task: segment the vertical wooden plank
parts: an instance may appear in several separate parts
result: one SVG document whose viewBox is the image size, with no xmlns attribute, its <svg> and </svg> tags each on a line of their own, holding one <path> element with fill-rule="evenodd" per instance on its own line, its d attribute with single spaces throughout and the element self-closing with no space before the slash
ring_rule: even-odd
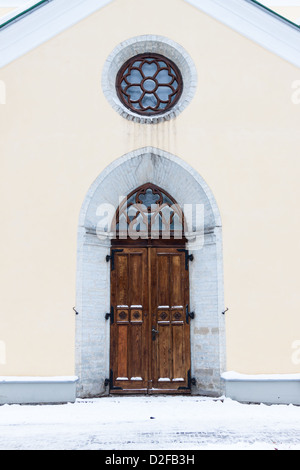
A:
<svg viewBox="0 0 300 470">
<path fill-rule="evenodd" d="M 184 324 L 172 324 L 172 350 L 173 354 L 172 361 L 173 370 L 172 377 L 175 380 L 182 379 L 186 380 L 185 359 L 185 351 Z"/>
<path fill-rule="evenodd" d="M 181 261 L 183 257 L 179 254 L 174 254 L 170 255 L 170 294 L 171 292 L 170 299 L 171 306 L 182 306 L 183 298 L 182 293 L 184 286 L 182 282 L 182 265 Z"/>
<path fill-rule="evenodd" d="M 117 377 L 115 378 L 128 378 L 128 325 L 119 325 L 118 328 L 118 350 L 117 373 Z"/>
<path fill-rule="evenodd" d="M 143 333 L 143 325 L 139 324 L 133 325 L 131 323 L 130 330 L 130 358 L 129 362 L 130 368 L 129 378 L 136 381 L 142 379 L 144 380 L 145 375 L 146 371 L 144 370 L 143 357 L 143 340 L 144 342 Z"/>
<path fill-rule="evenodd" d="M 146 324 L 146 329 L 147 355 L 148 353 L 147 362 L 147 376 L 148 382 L 147 386 L 148 390 L 153 388 L 153 379 L 154 375 L 153 366 L 153 358 L 154 354 L 153 347 L 152 334 L 151 329 L 154 324 L 154 320 L 155 314 L 153 314 L 152 306 L 155 304 L 155 288 L 152 287 L 153 283 L 152 274 L 153 271 L 155 275 L 155 269 L 152 268 L 152 262 L 153 250 L 149 248 L 147 250 L 147 285 L 144 286 L 147 290 L 147 298 L 149 311 L 148 312 L 148 321 Z"/>
<path fill-rule="evenodd" d="M 157 259 L 157 300 L 158 306 L 169 306 L 170 298 L 170 281 L 169 277 L 170 265 L 169 254 L 164 253 L 162 254 L 158 254 Z"/>
<path fill-rule="evenodd" d="M 143 253 L 139 252 L 140 253 L 132 253 L 130 256 L 129 280 L 130 296 L 130 305 L 133 306 L 141 305 L 144 297 L 143 288 L 144 288 L 143 284 L 145 267 L 143 265 L 144 260 Z"/>
<path fill-rule="evenodd" d="M 187 370 L 186 372 L 185 343 L 185 321 L 184 313 L 185 305 L 186 275 L 184 254 L 177 252 L 171 256 L 171 274 L 172 279 L 171 288 L 172 327 L 172 376 L 174 381 L 181 381 L 186 380 Z"/>
<path fill-rule="evenodd" d="M 155 341 L 152 341 L 153 347 L 153 379 L 154 387 L 158 389 L 166 387 L 171 382 L 172 362 L 171 354 L 172 348 L 172 332 L 170 326 L 170 299 L 171 289 L 170 284 L 172 280 L 170 277 L 170 255 L 168 250 L 153 249 L 152 264 L 153 289 L 151 293 L 152 297 L 153 308 L 155 315 L 153 326 L 158 332 Z"/>
<path fill-rule="evenodd" d="M 147 372 L 143 370 L 145 366 L 144 363 L 145 356 L 143 353 L 143 344 L 145 344 L 144 318 L 145 298 L 146 296 L 144 283 L 146 274 L 147 262 L 145 258 L 146 251 L 141 249 L 137 249 L 130 252 L 129 277 L 129 301 L 131 309 L 131 319 L 129 337 L 130 337 L 129 346 L 129 371 L 130 379 L 134 381 L 143 380 Z"/>
<path fill-rule="evenodd" d="M 158 355 L 158 345 L 157 341 L 153 341 L 152 330 L 157 328 L 157 316 L 158 294 L 158 270 L 156 249 L 148 248 L 149 272 L 148 270 L 151 281 L 149 284 L 149 304 L 151 308 L 151 317 L 149 327 L 149 342 L 151 350 L 150 351 L 151 356 L 149 367 L 149 388 L 157 388 L 158 372 L 158 365 L 157 361 Z"/>
<path fill-rule="evenodd" d="M 116 294 L 116 304 L 120 305 L 129 306 L 129 275 L 128 277 L 129 266 L 128 253 L 115 254 L 115 278 L 116 286 L 115 290 Z"/>
<path fill-rule="evenodd" d="M 158 382 L 170 382 L 172 378 L 171 375 L 171 331 L 170 324 L 162 325 L 161 323 L 158 327 L 159 334 L 156 341 L 158 342 Z"/>
</svg>

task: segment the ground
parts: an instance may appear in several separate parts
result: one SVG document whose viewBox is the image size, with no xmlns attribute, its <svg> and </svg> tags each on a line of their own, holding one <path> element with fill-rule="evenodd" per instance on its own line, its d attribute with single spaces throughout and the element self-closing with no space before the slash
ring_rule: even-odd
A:
<svg viewBox="0 0 300 470">
<path fill-rule="evenodd" d="M 75 404 L 31 406 L 7 405 L 0 407 L 0 450 L 171 450 L 175 451 L 186 450 L 300 450 L 300 408 L 292 405 L 253 405 L 241 404 L 229 399 L 216 399 L 197 397 L 163 397 L 110 397 L 97 399 L 77 400 Z"/>
</svg>

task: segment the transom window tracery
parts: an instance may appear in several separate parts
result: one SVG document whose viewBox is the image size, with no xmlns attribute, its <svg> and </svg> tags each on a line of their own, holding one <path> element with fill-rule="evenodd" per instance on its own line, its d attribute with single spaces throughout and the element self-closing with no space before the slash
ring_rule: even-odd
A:
<svg viewBox="0 0 300 470">
<path fill-rule="evenodd" d="M 150 238 L 155 239 L 172 239 L 170 238 L 180 239 L 184 239 L 184 216 L 181 208 L 171 196 L 163 190 L 155 185 L 148 183 L 137 189 L 124 199 L 117 210 L 113 224 L 113 230 L 117 239 L 125 239 L 129 238 L 134 239 L 142 238 L 146 239 Z"/>
</svg>

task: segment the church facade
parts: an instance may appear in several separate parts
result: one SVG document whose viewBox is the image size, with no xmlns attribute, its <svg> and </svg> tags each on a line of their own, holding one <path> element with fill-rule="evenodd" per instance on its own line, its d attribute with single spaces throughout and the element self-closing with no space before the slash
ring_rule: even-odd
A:
<svg viewBox="0 0 300 470">
<path fill-rule="evenodd" d="M 0 26 L 0 84 L 1 234 L 0 403 L 51 403 L 112 394 L 188 394 L 214 396 L 226 395 L 239 401 L 300 404 L 300 371 L 299 216 L 300 32 L 297 26 L 252 0 L 153 0 L 150 5 L 144 0 L 55 0 L 29 3 L 23 14 L 6 16 Z"/>
</svg>

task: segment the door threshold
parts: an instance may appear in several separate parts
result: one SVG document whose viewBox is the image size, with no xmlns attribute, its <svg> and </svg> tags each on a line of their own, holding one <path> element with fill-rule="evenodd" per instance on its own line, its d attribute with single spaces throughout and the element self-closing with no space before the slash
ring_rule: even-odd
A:
<svg viewBox="0 0 300 470">
<path fill-rule="evenodd" d="M 190 389 L 184 390 L 171 390 L 173 389 L 167 390 L 169 389 L 161 390 L 151 389 L 149 390 L 148 391 L 148 395 L 189 395 L 191 394 L 191 390 Z"/>
<path fill-rule="evenodd" d="M 145 396 L 150 395 L 154 396 L 155 395 L 159 396 L 164 395 L 171 395 L 175 396 L 186 395 L 191 395 L 191 391 L 190 389 L 184 390 L 167 390 L 169 389 L 163 390 L 152 389 L 146 390 L 147 389 L 136 390 L 132 389 L 134 390 L 111 390 L 108 394 L 115 396 L 130 396 L 143 395 Z"/>
<path fill-rule="evenodd" d="M 110 390 L 110 395 L 119 395 L 117 396 L 126 395 L 146 395 L 148 394 L 147 389 L 136 389 L 138 390 L 133 389 L 131 390 Z"/>
</svg>

